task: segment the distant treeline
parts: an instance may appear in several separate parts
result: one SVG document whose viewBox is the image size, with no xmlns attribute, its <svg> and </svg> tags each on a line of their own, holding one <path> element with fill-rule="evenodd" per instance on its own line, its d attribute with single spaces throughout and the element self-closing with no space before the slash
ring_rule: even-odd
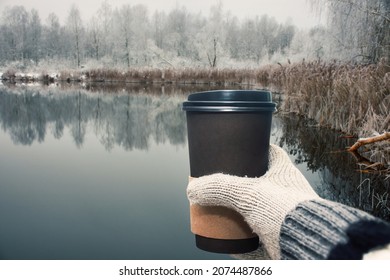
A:
<svg viewBox="0 0 390 280">
<path fill-rule="evenodd" d="M 87 21 L 82 18 L 80 11 L 76 5 L 71 6 L 65 23 L 61 24 L 57 15 L 52 13 L 44 20 L 35 9 L 28 11 L 24 6 L 13 6 L 5 8 L 0 15 L 0 67 L 12 65 L 19 69 L 28 66 L 67 68 L 89 66 L 109 68 L 114 67 L 135 67 L 144 66 L 157 68 L 174 67 L 251 67 L 270 62 L 281 62 L 320 59 L 325 60 L 332 59 L 360 61 L 376 63 L 383 57 L 390 58 L 390 5 L 388 0 L 363 0 L 353 1 L 331 0 L 311 0 L 323 13 L 328 14 L 329 22 L 327 27 L 320 26 L 305 30 L 300 30 L 290 22 L 280 23 L 265 14 L 240 20 L 233 13 L 224 11 L 222 0 L 218 5 L 211 6 L 209 15 L 189 12 L 186 8 L 178 5 L 169 12 L 150 11 L 143 5 L 134 5 L 126 4 L 119 7 L 112 7 L 108 1 L 103 2 L 93 17 Z M 324 12 L 325 7 L 330 8 Z"/>
<path fill-rule="evenodd" d="M 76 5 L 71 6 L 65 24 L 61 25 L 58 16 L 52 12 L 43 22 L 35 8 L 29 11 L 22 6 L 9 7 L 0 14 L 0 60 L 3 64 L 17 61 L 23 64 L 37 64 L 41 61 L 60 60 L 71 61 L 73 66 L 81 66 L 92 60 L 106 66 L 178 66 L 188 65 L 209 66 L 218 66 L 223 62 L 246 60 L 259 62 L 264 56 L 269 57 L 278 52 L 283 53 L 289 48 L 297 28 L 289 23 L 282 24 L 265 15 L 241 21 L 223 10 L 222 4 L 211 7 L 210 17 L 188 12 L 185 7 L 177 7 L 168 13 L 155 11 L 152 15 L 144 5 L 125 5 L 114 9 L 107 1 L 102 3 L 94 17 L 87 22 L 82 19 L 80 11 Z"/>
</svg>

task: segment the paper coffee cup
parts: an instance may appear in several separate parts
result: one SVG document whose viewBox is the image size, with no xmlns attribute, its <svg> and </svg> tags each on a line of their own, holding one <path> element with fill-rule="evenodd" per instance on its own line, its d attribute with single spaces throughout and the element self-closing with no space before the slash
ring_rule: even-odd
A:
<svg viewBox="0 0 390 280">
<path fill-rule="evenodd" d="M 262 176 L 268 170 L 268 162 L 269 144 L 272 116 L 276 109 L 276 104 L 272 102 L 272 96 L 269 91 L 251 90 L 221 90 L 196 93 L 189 95 L 188 100 L 183 103 L 183 109 L 186 113 L 187 119 L 188 141 L 190 164 L 190 177 L 198 177 L 215 173 L 221 173 L 239 176 L 256 177 Z M 257 237 L 239 214 L 230 209 L 222 207 L 203 207 L 196 205 L 191 205 L 190 209 L 191 223 L 191 231 L 195 234 L 197 247 L 203 250 L 220 253 L 244 253 L 257 249 L 259 241 Z"/>
</svg>

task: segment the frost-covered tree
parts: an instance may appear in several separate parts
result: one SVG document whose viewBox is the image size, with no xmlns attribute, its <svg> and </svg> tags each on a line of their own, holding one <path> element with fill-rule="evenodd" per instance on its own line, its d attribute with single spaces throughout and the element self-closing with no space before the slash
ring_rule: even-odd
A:
<svg viewBox="0 0 390 280">
<path fill-rule="evenodd" d="M 142 64 L 148 64 L 148 48 L 147 44 L 150 37 L 150 28 L 149 17 L 147 8 L 143 5 L 139 4 L 132 7 L 133 20 L 131 26 L 131 32 L 136 40 L 133 41 L 132 48 L 135 53 L 135 65 Z"/>
<path fill-rule="evenodd" d="M 6 8 L 3 12 L 2 18 L 3 30 L 2 29 L 3 44 L 6 49 L 5 55 L 7 60 L 20 60 L 23 62 L 28 56 L 27 32 L 28 28 L 29 18 L 28 12 L 26 10 L 23 6 L 14 6 L 10 8 Z"/>
<path fill-rule="evenodd" d="M 100 50 L 99 52 L 101 57 L 107 56 L 111 56 L 113 51 L 113 33 L 114 25 L 113 10 L 111 6 L 107 0 L 101 3 L 101 6 L 97 12 L 96 18 L 97 20 L 97 29 L 101 35 L 100 42 Z"/>
<path fill-rule="evenodd" d="M 30 14 L 28 27 L 27 30 L 27 42 L 28 46 L 29 58 L 35 62 L 37 65 L 41 57 L 42 45 L 42 27 L 41 20 L 40 18 L 37 10 L 33 9 Z"/>
<path fill-rule="evenodd" d="M 131 47 L 134 36 L 131 26 L 132 26 L 133 18 L 132 10 L 131 5 L 127 4 L 122 6 L 120 10 L 117 9 L 115 12 L 116 24 L 116 31 L 118 31 L 118 41 L 119 45 L 117 49 L 119 52 L 119 60 L 125 59 L 127 67 L 131 67 L 131 53 L 132 47 Z"/>
<path fill-rule="evenodd" d="M 77 67 L 81 67 L 81 60 L 83 48 L 82 42 L 83 44 L 83 24 L 80 12 L 78 8 L 75 4 L 73 4 L 70 10 L 68 15 L 67 22 L 68 29 L 71 35 L 74 47 L 74 54 L 76 61 Z"/>
<path fill-rule="evenodd" d="M 376 62 L 383 57 L 390 58 L 390 0 L 311 0 L 316 7 L 321 11 L 326 10 L 328 17 L 328 26 L 330 30 L 330 35 L 328 39 L 332 42 L 333 53 L 338 54 L 342 58 L 356 60 L 358 59 L 372 62 Z"/>
<path fill-rule="evenodd" d="M 293 60 L 298 61 L 303 59 L 308 60 L 322 60 L 332 58 L 327 56 L 329 53 L 328 44 L 326 43 L 327 39 L 327 29 L 322 26 L 318 26 L 312 28 L 308 30 L 302 30 L 294 35 L 293 39 L 290 44 L 290 46 L 286 55 Z"/>
<path fill-rule="evenodd" d="M 178 7 L 178 6 L 172 10 L 168 15 L 167 22 L 167 28 L 168 32 L 167 37 L 167 47 L 172 50 L 176 52 L 177 56 L 181 57 L 185 57 L 188 53 L 188 49 L 189 45 L 187 43 L 189 40 L 189 19 L 190 15 L 185 7 Z"/>
<path fill-rule="evenodd" d="M 285 53 L 287 49 L 289 49 L 294 36 L 296 31 L 294 25 L 289 22 L 285 22 L 287 23 L 280 25 L 276 39 L 277 43 L 279 46 L 281 53 Z"/>
<path fill-rule="evenodd" d="M 229 14 L 228 15 L 225 22 L 225 27 L 226 33 L 225 42 L 226 48 L 227 48 L 230 55 L 233 59 L 239 59 L 240 55 L 240 47 L 241 41 L 239 37 L 237 36 L 240 32 L 239 21 L 237 17 Z"/>
<path fill-rule="evenodd" d="M 210 8 L 210 14 L 207 26 L 207 35 L 208 41 L 205 45 L 207 49 L 207 56 L 210 67 L 216 67 L 222 48 L 224 48 L 220 45 L 224 42 L 225 32 L 223 25 L 224 25 L 224 14 L 223 5 L 221 1 L 215 5 Z"/>
<path fill-rule="evenodd" d="M 259 33 L 262 37 L 264 41 L 263 42 L 265 43 L 263 43 L 266 48 L 267 54 L 268 54 L 268 58 L 271 58 L 273 54 L 277 51 L 279 47 L 276 39 L 278 30 L 278 25 L 277 21 L 273 18 L 268 16 L 269 15 L 263 15 L 260 20 L 259 29 Z"/>
<path fill-rule="evenodd" d="M 248 18 L 243 21 L 241 28 L 241 32 L 237 35 L 239 35 L 240 47 L 241 58 L 248 60 L 257 60 L 261 57 L 264 47 L 264 42 L 262 36 L 257 29 L 258 25 L 257 24 L 257 19 L 252 19 Z"/>
<path fill-rule="evenodd" d="M 155 11 L 152 18 L 152 37 L 155 44 L 158 48 L 163 49 L 164 47 L 164 42 L 166 30 L 165 29 L 167 18 L 165 12 L 159 11 Z"/>
<path fill-rule="evenodd" d="M 44 26 L 43 37 L 43 42 L 44 40 L 43 47 L 44 48 L 43 55 L 44 55 L 48 58 L 52 59 L 56 57 L 58 57 L 61 47 L 60 42 L 61 44 L 61 28 L 58 16 L 56 14 L 52 13 L 50 14 L 49 14 L 46 20 L 46 25 Z"/>
<path fill-rule="evenodd" d="M 93 16 L 90 21 L 88 25 L 88 30 L 87 28 L 88 37 L 87 35 L 88 41 L 86 45 L 88 55 L 97 60 L 101 59 L 102 39 L 102 30 L 100 27 L 100 22 L 96 16 Z"/>
</svg>

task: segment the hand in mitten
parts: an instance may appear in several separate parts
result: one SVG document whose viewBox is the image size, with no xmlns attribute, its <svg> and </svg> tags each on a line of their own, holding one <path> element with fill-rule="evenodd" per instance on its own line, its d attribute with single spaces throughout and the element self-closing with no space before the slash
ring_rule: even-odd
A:
<svg viewBox="0 0 390 280">
<path fill-rule="evenodd" d="M 194 179 L 189 184 L 187 190 L 187 194 L 191 204 L 198 204 L 204 206 L 224 206 L 232 209 L 242 215 L 247 223 L 259 237 L 264 247 L 272 259 L 280 259 L 279 237 L 281 226 L 288 212 L 295 208 L 302 201 L 314 199 L 320 199 L 308 182 L 301 173 L 292 163 L 287 154 L 279 147 L 274 145 L 270 145 L 269 161 L 269 168 L 265 175 L 258 178 L 254 178 L 240 177 L 222 174 L 215 174 Z"/>
</svg>

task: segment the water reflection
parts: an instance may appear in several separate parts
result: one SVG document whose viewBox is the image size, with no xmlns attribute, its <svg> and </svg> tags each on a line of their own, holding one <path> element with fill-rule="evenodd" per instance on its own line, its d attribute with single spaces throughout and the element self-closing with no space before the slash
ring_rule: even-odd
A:
<svg viewBox="0 0 390 280">
<path fill-rule="evenodd" d="M 105 148 L 110 151 L 115 145 L 121 146 L 126 150 L 138 149 L 147 151 L 151 138 L 157 143 L 163 143 L 167 141 L 173 145 L 184 144 L 186 139 L 185 134 L 185 122 L 184 115 L 180 112 L 181 96 L 177 95 L 161 95 L 157 96 L 152 94 L 132 94 L 127 92 L 111 95 L 104 93 L 92 93 L 81 90 L 69 92 L 33 90 L 20 88 L 17 92 L 3 89 L 0 93 L 0 117 L 3 130 L 7 131 L 15 144 L 31 145 L 34 141 L 43 142 L 49 129 L 55 138 L 59 139 L 63 136 L 64 130 L 67 126 L 77 147 L 82 147 L 88 129 L 92 130 Z"/>
<path fill-rule="evenodd" d="M 358 161 L 354 155 L 346 151 L 346 148 L 352 145 L 356 139 L 344 138 L 341 134 L 325 128 L 320 128 L 309 121 L 295 116 L 287 115 L 280 115 L 276 120 L 278 129 L 274 131 L 275 142 L 284 148 L 292 157 L 296 164 L 305 175 L 320 196 L 352 206 L 359 208 L 390 221 L 390 201 L 388 198 L 390 190 L 390 179 L 384 174 L 366 174 L 358 171 Z"/>
</svg>

